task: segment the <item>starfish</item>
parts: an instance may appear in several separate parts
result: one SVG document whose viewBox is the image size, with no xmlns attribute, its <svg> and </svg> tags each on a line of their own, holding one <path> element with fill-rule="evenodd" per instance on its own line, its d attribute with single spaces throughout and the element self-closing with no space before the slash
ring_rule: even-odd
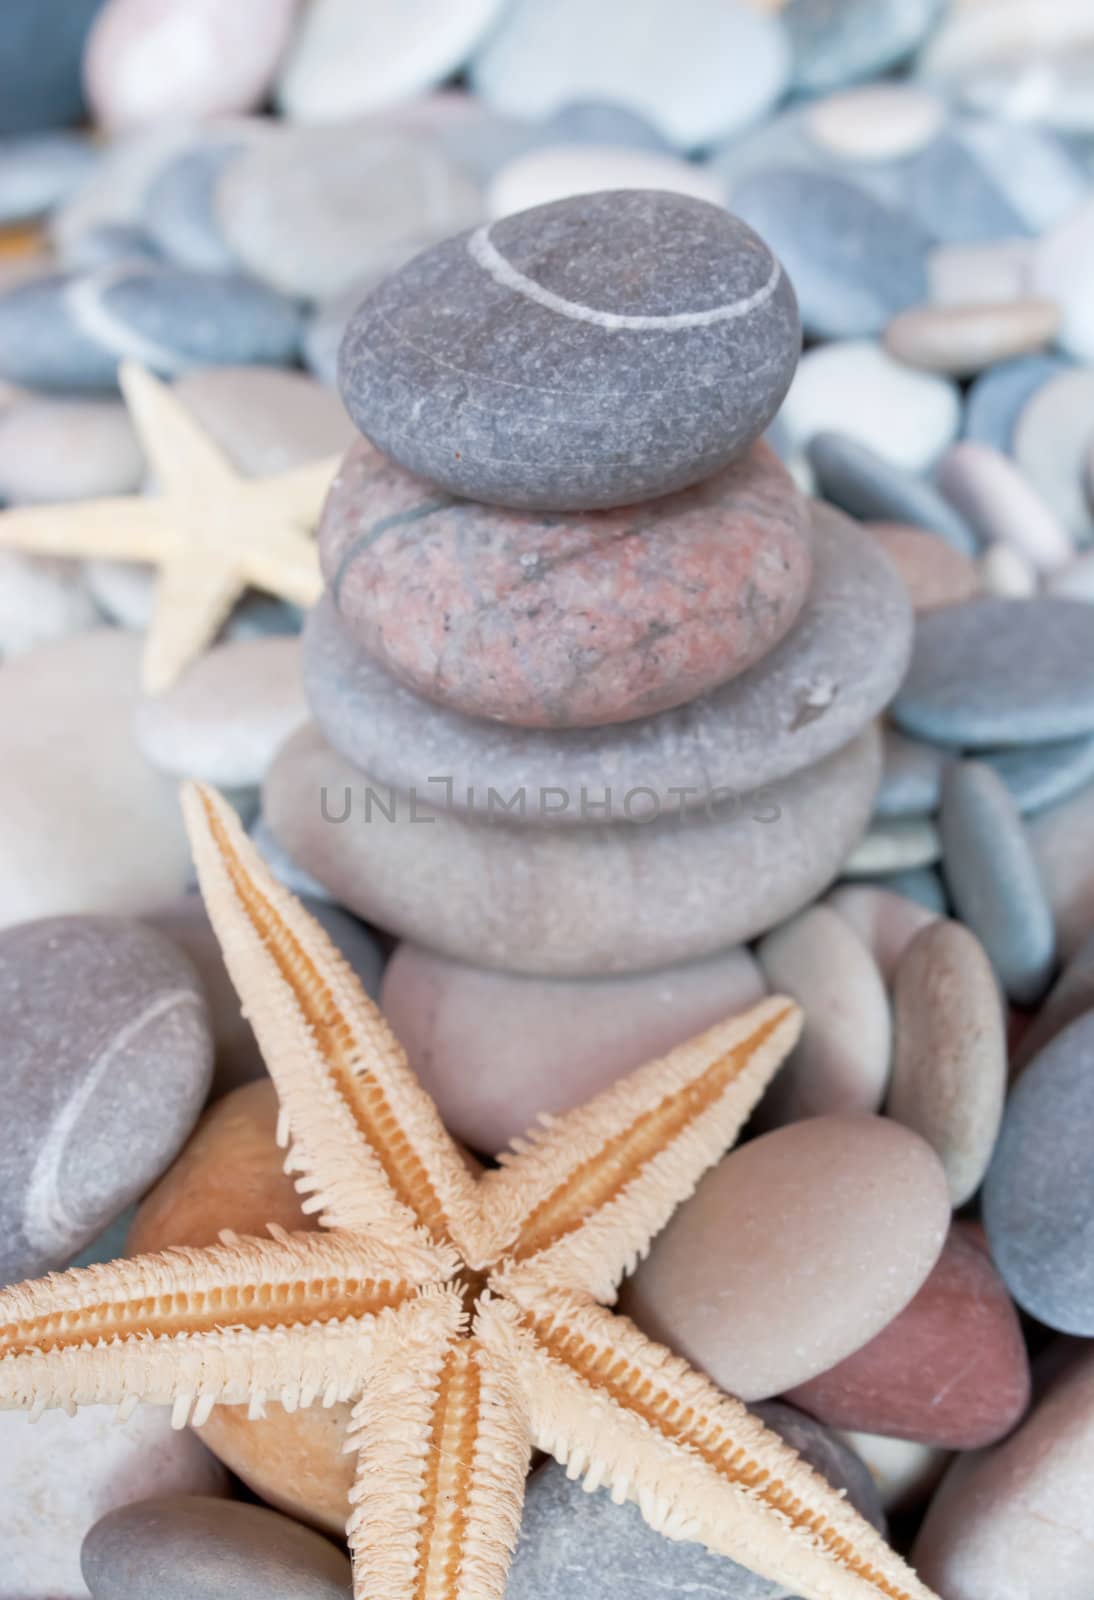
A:
<svg viewBox="0 0 1094 1600">
<path fill-rule="evenodd" d="M 131 418 L 161 491 L 157 497 L 128 496 L 19 508 L 0 513 L 0 545 L 36 554 L 146 562 L 158 567 L 157 591 L 143 659 L 142 686 L 148 694 L 162 693 L 211 642 L 238 599 L 250 585 L 305 607 L 317 601 L 322 588 L 317 551 L 311 532 L 339 463 L 336 456 L 262 479 L 244 478 L 167 387 L 139 364 L 122 363 L 119 381 Z"/>
<path fill-rule="evenodd" d="M 647 1521 L 670 1537 L 697 1540 L 812 1600 L 931 1600 L 929 1592 L 877 1532 L 750 1411 L 611 1309 L 618 1283 L 704 1172 L 722 1157 L 800 1031 L 794 1002 L 774 997 L 628 1075 L 583 1107 L 547 1121 L 479 1177 L 472 1175 L 384 1020 L 317 924 L 270 874 L 225 802 L 211 790 L 187 784 L 183 801 L 202 890 L 231 975 L 256 1032 L 280 1099 L 278 1137 L 307 1212 L 318 1215 L 321 1231 L 242 1238 L 227 1232 L 210 1248 L 179 1248 L 57 1274 L 0 1291 L 0 1405 L 6 1407 L 171 1404 L 176 1425 L 201 1424 L 214 1406 L 353 1402 L 346 1447 L 357 1459 L 348 1530 L 357 1600 L 502 1600 L 533 1445 L 620 1500 L 633 1497 Z"/>
</svg>

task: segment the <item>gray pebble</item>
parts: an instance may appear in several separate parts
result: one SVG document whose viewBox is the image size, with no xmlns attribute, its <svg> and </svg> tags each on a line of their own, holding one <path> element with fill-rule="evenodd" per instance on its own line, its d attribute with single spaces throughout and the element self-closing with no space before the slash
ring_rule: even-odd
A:
<svg viewBox="0 0 1094 1600">
<path fill-rule="evenodd" d="M 144 224 L 161 252 L 177 265 L 198 271 L 229 273 L 236 268 L 236 260 L 223 237 L 214 208 L 216 186 L 224 170 L 244 145 L 236 139 L 203 142 L 170 160 L 152 181 L 144 201 Z"/>
<path fill-rule="evenodd" d="M 262 363 L 290 365 L 298 353 L 303 324 L 298 308 L 284 296 L 242 276 L 190 272 L 180 268 L 150 266 L 146 268 L 118 269 L 88 283 L 89 314 L 107 319 L 116 357 L 145 351 L 145 363 L 169 374 L 190 366 Z"/>
<path fill-rule="evenodd" d="M 160 250 L 144 228 L 133 223 L 115 222 L 103 222 L 79 233 L 64 250 L 62 260 L 66 268 L 77 273 L 91 273 L 107 267 L 118 267 L 124 264 L 140 265 L 162 260 Z"/>
<path fill-rule="evenodd" d="M 212 1072 L 212 1043 L 203 995 L 190 963 L 167 939 L 130 920 L 80 915 L 20 924 L 0 933 L 0 1007 L 5 1018 L 4 1081 L 9 1102 L 19 1105 L 19 1117 L 9 1119 L 0 1167 L 0 1282 L 12 1282 L 64 1264 L 160 1175 L 181 1147 L 204 1103 Z"/>
<path fill-rule="evenodd" d="M 1018 1303 L 1040 1321 L 1060 1331 L 1089 1337 L 1094 1334 L 1094 1168 L 1090 1160 L 1090 1129 L 1094 1111 L 1094 1013 L 1088 1013 L 1065 1028 L 1027 1065 L 1009 1099 L 1001 1133 L 983 1189 L 983 1218 L 994 1261 Z"/>
<path fill-rule="evenodd" d="M 549 1461 L 528 1479 L 521 1531 L 505 1591 L 505 1600 L 541 1600 L 561 1596 L 580 1596 L 582 1600 L 663 1600 L 666 1595 L 702 1597 L 711 1600 L 776 1600 L 788 1591 L 692 1541 L 667 1540 L 648 1526 L 632 1501 L 616 1506 L 605 1490 L 586 1494 L 580 1482 L 567 1478 L 564 1467 Z M 783 1404 L 767 1403 L 753 1409 L 835 1487 L 845 1489 L 853 1506 L 880 1528 L 885 1523 L 868 1470 L 853 1452 L 819 1424 Z"/>
<path fill-rule="evenodd" d="M 788 638 L 734 680 L 684 706 L 626 724 L 567 730 L 523 729 L 471 718 L 425 701 L 385 672 L 351 639 L 328 597 L 322 599 L 306 623 L 303 670 L 312 712 L 330 740 L 350 761 L 381 781 L 405 790 L 415 786 L 424 800 L 446 801 L 446 787 L 429 781 L 434 775 L 451 781 L 451 807 L 499 816 L 490 789 L 506 800 L 523 794 L 525 819 L 558 828 L 603 819 L 605 794 L 618 821 L 625 803 L 629 819 L 706 806 L 721 791 L 743 796 L 816 762 L 855 736 L 886 704 L 903 676 L 912 617 L 905 589 L 873 540 L 836 511 L 818 504 L 814 507 L 814 574 L 811 592 Z"/>
<path fill-rule="evenodd" d="M 1015 358 L 991 366 L 972 382 L 966 398 L 963 431 L 964 437 L 991 445 L 1005 454 L 1011 454 L 1015 427 L 1025 404 L 1040 387 L 1067 369 L 1068 363 L 1061 357 L 1037 354 Z"/>
<path fill-rule="evenodd" d="M 815 434 L 807 446 L 807 455 L 816 476 L 819 493 L 852 515 L 865 521 L 895 521 L 923 527 L 938 534 L 962 554 L 971 555 L 976 552 L 976 540 L 964 519 L 929 482 L 917 477 L 850 436 L 828 431 Z"/>
<path fill-rule="evenodd" d="M 81 1551 L 81 1571 L 94 1600 L 351 1600 L 352 1581 L 349 1557 L 322 1535 L 268 1508 L 210 1497 L 178 1495 L 140 1501 L 117 1508 L 97 1522 L 86 1536 Z"/>
<path fill-rule="evenodd" d="M 965 243 L 995 240 L 1033 234 L 1032 230 L 960 138 L 946 131 L 910 160 L 905 173 L 905 200 L 912 215 L 940 243 Z"/>
<path fill-rule="evenodd" d="M 781 15 L 790 37 L 792 52 L 792 88 L 808 93 L 820 93 L 872 76 L 896 64 L 915 50 L 940 12 L 942 0 L 790 0 Z"/>
<path fill-rule="evenodd" d="M 1090 608 L 1082 602 L 1042 596 L 1017 600 L 987 597 L 921 614 L 916 621 L 914 649 L 908 674 L 891 707 L 891 715 L 904 732 L 945 745 L 984 748 L 1022 744 L 1044 744 L 1094 733 L 1094 628 Z"/>
<path fill-rule="evenodd" d="M 540 206 L 449 241 L 417 257 L 368 298 L 349 326 L 341 354 L 340 383 L 348 411 L 366 436 L 408 469 L 460 495 L 519 508 L 592 509 L 634 502 L 695 483 L 719 469 L 761 434 L 787 391 L 799 350 L 799 326 L 791 283 L 762 240 L 718 207 L 681 195 L 637 190 L 584 196 Z"/>
<path fill-rule="evenodd" d="M 896 729 L 887 727 L 884 731 L 883 746 L 884 764 L 882 782 L 875 803 L 875 816 L 889 818 L 912 817 L 930 815 L 938 808 L 942 771 L 948 755 L 936 746 L 906 737 Z"/>
<path fill-rule="evenodd" d="M 981 762 L 956 762 L 944 776 L 939 822 L 943 846 L 943 866 L 948 889 L 958 915 L 980 939 L 1008 996 L 1018 1005 L 1033 1005 L 1041 998 L 1052 975 L 1056 951 L 1052 914 L 1022 820 L 1001 778 Z"/>
<path fill-rule="evenodd" d="M 76 123 L 85 112 L 80 70 L 86 35 L 104 0 L 4 0 L 0 13 L 0 135 L 29 133 Z"/>
<path fill-rule="evenodd" d="M 1094 733 L 1052 743 L 1023 746 L 984 753 L 980 758 L 1002 778 L 1022 814 L 1033 813 L 1067 798 L 1082 787 L 1094 781 Z"/>
<path fill-rule="evenodd" d="M 69 290 L 77 280 L 67 275 L 52 275 L 20 283 L 0 294 L 0 378 L 32 388 L 51 390 L 100 391 L 115 388 L 118 357 L 81 329 L 70 301 Z"/>
<path fill-rule="evenodd" d="M 664 153 L 672 152 L 673 146 L 649 120 L 633 109 L 621 103 L 592 100 L 571 101 L 542 121 L 536 129 L 537 141 L 546 146 L 561 144 L 601 144 Z"/>
<path fill-rule="evenodd" d="M 10 226 L 31 221 L 45 214 L 83 182 L 99 158 L 94 145 L 83 135 L 61 131 L 0 141 L 0 225 Z"/>
<path fill-rule="evenodd" d="M 732 198 L 733 209 L 768 242 L 785 267 L 797 293 L 803 327 L 808 334 L 830 338 L 853 338 L 878 333 L 899 312 L 928 298 L 926 260 L 932 237 L 906 214 L 879 201 L 852 182 L 818 172 L 786 167 L 757 172 L 735 186 Z"/>
</svg>

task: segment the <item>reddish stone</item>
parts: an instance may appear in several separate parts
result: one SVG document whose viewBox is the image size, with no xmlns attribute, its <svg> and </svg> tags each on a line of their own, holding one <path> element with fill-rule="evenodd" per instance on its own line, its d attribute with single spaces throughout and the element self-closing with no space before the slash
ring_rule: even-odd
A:
<svg viewBox="0 0 1094 1600">
<path fill-rule="evenodd" d="M 903 1438 L 951 1449 L 975 1449 L 998 1440 L 1016 1425 L 1029 1404 L 1030 1373 L 1017 1313 L 998 1272 L 971 1229 L 958 1222 L 952 1228 L 940 1259 L 911 1303 L 870 1342 L 832 1368 L 789 1392 L 788 1399 L 828 1425 Z"/>
<path fill-rule="evenodd" d="M 529 727 L 589 726 L 631 720 L 682 704 L 737 675 L 767 653 L 791 628 L 807 595 L 812 569 L 808 508 L 769 447 L 758 442 L 728 468 L 687 491 L 615 510 L 583 513 L 525 513 L 454 499 L 405 471 L 361 439 L 352 447 L 330 492 L 319 535 L 322 567 L 348 631 L 377 661 L 420 694 L 463 713 Z"/>
</svg>

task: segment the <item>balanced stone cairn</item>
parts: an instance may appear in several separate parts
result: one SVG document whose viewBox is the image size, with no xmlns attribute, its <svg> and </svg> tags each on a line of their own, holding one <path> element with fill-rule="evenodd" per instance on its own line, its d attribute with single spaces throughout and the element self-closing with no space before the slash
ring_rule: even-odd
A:
<svg viewBox="0 0 1094 1600">
<path fill-rule="evenodd" d="M 417 256 L 368 297 L 349 324 L 339 361 L 343 400 L 364 437 L 352 446 L 329 496 L 319 536 L 327 592 L 305 629 L 305 683 L 315 721 L 285 745 L 267 780 L 266 821 L 293 859 L 363 917 L 437 952 L 483 967 L 556 977 L 630 973 L 681 963 L 753 938 L 808 903 L 837 875 L 868 821 L 881 768 L 876 719 L 905 674 L 913 623 L 906 591 L 874 539 L 833 508 L 806 500 L 761 437 L 790 385 L 801 345 L 796 296 L 780 264 L 750 227 L 708 202 L 658 191 L 618 191 L 558 201 L 462 234 Z"/>
</svg>

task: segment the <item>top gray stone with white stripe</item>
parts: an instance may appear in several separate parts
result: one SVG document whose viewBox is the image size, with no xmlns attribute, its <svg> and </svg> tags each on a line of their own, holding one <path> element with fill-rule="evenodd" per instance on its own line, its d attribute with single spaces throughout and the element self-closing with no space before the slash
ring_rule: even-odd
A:
<svg viewBox="0 0 1094 1600">
<path fill-rule="evenodd" d="M 375 444 L 410 470 L 461 496 L 522 509 L 579 510 L 620 505 L 681 489 L 717 471 L 758 437 L 780 404 L 795 369 L 801 336 L 794 292 L 781 266 L 761 239 L 738 219 L 704 201 L 660 191 L 610 191 L 543 205 L 456 237 L 417 256 L 367 298 L 349 324 L 340 356 L 341 392 L 353 419 Z"/>
</svg>

